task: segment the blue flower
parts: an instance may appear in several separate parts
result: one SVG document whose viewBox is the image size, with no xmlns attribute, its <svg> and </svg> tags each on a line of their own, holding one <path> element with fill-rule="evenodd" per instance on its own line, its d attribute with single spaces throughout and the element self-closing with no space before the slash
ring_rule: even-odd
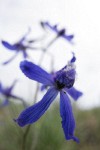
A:
<svg viewBox="0 0 100 150">
<path fill-rule="evenodd" d="M 3 97 L 2 104 L 1 102 L 0 107 L 3 107 L 8 105 L 9 103 L 9 99 L 12 98 L 17 100 L 17 99 L 23 102 L 23 104 L 26 108 L 26 104 L 23 99 L 12 94 L 12 91 L 15 86 L 17 80 L 16 79 L 10 87 L 5 87 L 7 88 L 3 87 L 2 83 L 0 83 L 0 96 Z"/>
<path fill-rule="evenodd" d="M 82 92 L 81 92 L 77 90 L 73 87 L 75 80 L 75 73 L 76 75 L 74 63 L 75 59 L 75 56 L 73 56 L 73 57 L 70 61 L 65 67 L 58 71 L 52 74 L 50 74 L 48 73 L 38 66 L 28 61 L 22 61 L 20 65 L 20 67 L 23 73 L 29 78 L 36 81 L 41 83 L 46 86 L 50 86 L 50 87 L 47 92 L 41 100 L 32 106 L 29 107 L 22 111 L 18 118 L 14 120 L 18 123 L 18 125 L 22 127 L 28 124 L 31 124 L 37 121 L 45 112 L 49 107 L 56 97 L 57 97 L 58 93 L 60 93 L 60 113 L 62 120 L 62 128 L 63 128 L 66 140 L 68 140 L 72 139 L 77 142 L 79 142 L 78 138 L 74 136 L 75 124 L 74 116 L 72 110 L 71 103 L 69 98 L 69 94 L 73 99 L 77 100 L 81 95 L 82 97 Z"/>
<path fill-rule="evenodd" d="M 72 35 L 67 35 L 66 32 L 66 30 L 64 29 L 59 30 L 57 25 L 53 25 L 53 26 L 48 22 L 41 22 L 41 26 L 45 29 L 47 27 L 57 34 L 58 37 L 61 37 L 70 42 L 71 42 L 74 37 L 74 35 L 70 34 Z"/>
<path fill-rule="evenodd" d="M 35 42 L 35 40 L 27 40 L 27 37 L 30 32 L 30 28 L 27 33 L 17 42 L 13 44 L 10 44 L 9 42 L 2 40 L 2 42 L 3 46 L 12 51 L 15 51 L 16 52 L 15 55 L 8 60 L 3 63 L 3 64 L 7 64 L 13 60 L 15 58 L 19 52 L 22 52 L 24 58 L 28 58 L 29 57 L 27 53 L 27 50 L 30 49 L 38 49 L 36 47 L 32 47 L 31 44 Z"/>
</svg>

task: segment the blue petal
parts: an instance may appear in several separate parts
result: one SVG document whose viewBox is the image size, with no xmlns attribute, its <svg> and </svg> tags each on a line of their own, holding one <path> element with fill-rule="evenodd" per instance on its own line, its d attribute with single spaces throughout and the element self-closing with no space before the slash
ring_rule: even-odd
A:
<svg viewBox="0 0 100 150">
<path fill-rule="evenodd" d="M 70 63 L 74 63 L 76 60 L 76 58 L 74 52 L 72 52 L 73 57 L 72 58 L 70 61 Z"/>
<path fill-rule="evenodd" d="M 45 88 L 46 90 L 48 86 L 46 85 L 42 85 L 41 87 L 41 91 L 45 90 Z"/>
<path fill-rule="evenodd" d="M 60 32 L 57 28 L 57 25 L 52 26 L 52 24 L 51 26 L 49 22 L 44 22 L 44 27 L 47 26 L 48 27 L 59 35 L 63 35 L 62 34 L 58 34 L 63 31 L 65 32 L 62 33 L 66 32 L 63 30 L 60 30 Z"/>
<path fill-rule="evenodd" d="M 41 26 L 44 28 L 47 26 L 48 27 L 52 30 L 56 32 L 57 32 L 57 25 L 52 26 L 48 23 L 50 22 L 41 22 Z"/>
<path fill-rule="evenodd" d="M 19 80 L 14 80 L 16 81 L 13 81 L 12 85 L 8 88 L 5 90 L 9 92 L 6 93 L 11 93 L 16 84 L 16 82 Z"/>
<path fill-rule="evenodd" d="M 42 99 L 42 100 L 38 102 L 32 106 L 31 106 L 23 111 L 19 116 L 18 119 L 14 120 L 18 123 L 18 125 L 22 127 L 28 124 L 31 124 L 37 121 L 45 112 L 49 107 L 50 105 L 56 97 L 58 93 L 58 91 L 54 88 L 50 88 L 52 89 L 49 89 Z"/>
<path fill-rule="evenodd" d="M 16 50 L 16 45 L 12 45 L 9 43 L 5 41 L 2 41 L 3 46 L 10 50 Z"/>
<path fill-rule="evenodd" d="M 42 22 L 42 24 L 40 24 L 44 27 L 43 28 L 46 26 L 50 28 L 52 30 L 58 34 L 58 36 L 62 36 L 62 37 L 70 42 L 71 42 L 74 37 L 74 35 L 66 35 L 65 33 L 65 29 L 59 30 L 57 29 L 57 25 L 52 26 L 52 24 L 51 26 L 49 22 Z"/>
<path fill-rule="evenodd" d="M 24 58 L 28 58 L 28 55 L 26 51 L 25 50 L 21 51 L 23 52 L 23 56 Z"/>
<path fill-rule="evenodd" d="M 71 139 L 77 142 L 79 142 L 78 138 L 74 136 L 75 124 L 75 122 L 73 114 L 71 105 L 70 100 L 66 93 L 65 93 L 62 91 L 61 90 L 60 97 L 60 114 L 62 118 L 62 128 L 63 128 L 66 140 L 71 140 Z"/>
<path fill-rule="evenodd" d="M 1 88 L 1 93 L 6 96 L 7 96 L 8 98 L 11 93 L 17 81 L 16 79 L 11 86 L 6 88 L 2 87 Z"/>
<path fill-rule="evenodd" d="M 76 100 L 82 96 L 84 94 L 73 87 L 71 88 L 66 90 L 71 97 L 75 100 Z"/>
<path fill-rule="evenodd" d="M 66 40 L 71 41 L 74 37 L 74 35 L 63 35 L 63 38 L 68 39 Z"/>
<path fill-rule="evenodd" d="M 39 82 L 46 85 L 52 85 L 53 84 L 53 80 L 52 75 L 48 74 L 48 73 L 38 66 L 34 64 L 31 62 L 29 62 L 25 60 L 26 61 L 22 61 L 20 64 L 20 67 L 22 71 L 27 77 L 31 79 Z"/>
<path fill-rule="evenodd" d="M 4 102 L 0 104 L 0 108 L 7 106 L 9 103 L 8 99 L 6 99 L 3 101 Z"/>
<path fill-rule="evenodd" d="M 2 83 L 0 81 L 0 92 L 2 92 Z"/>
</svg>

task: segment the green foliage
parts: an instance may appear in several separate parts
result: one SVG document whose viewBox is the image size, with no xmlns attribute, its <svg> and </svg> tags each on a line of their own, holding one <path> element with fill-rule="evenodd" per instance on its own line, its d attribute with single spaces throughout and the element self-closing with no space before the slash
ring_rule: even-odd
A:
<svg viewBox="0 0 100 150">
<path fill-rule="evenodd" d="M 29 127 L 27 126 L 23 128 L 19 127 L 13 120 L 13 118 L 16 118 L 23 108 L 21 104 L 15 104 L 11 103 L 10 105 L 4 108 L 0 109 L 0 150 L 95 150 L 93 149 L 98 150 L 100 149 L 100 119 L 99 115 L 100 113 L 100 109 L 98 108 L 91 110 L 86 111 L 82 111 L 77 109 L 74 110 L 75 114 L 76 122 L 76 131 L 75 135 L 80 139 L 80 144 L 78 144 L 72 141 L 66 141 L 64 137 L 63 131 L 61 125 L 61 121 L 58 104 L 54 104 L 39 121 L 34 124 L 31 125 L 28 133 L 26 137 L 26 131 Z"/>
</svg>

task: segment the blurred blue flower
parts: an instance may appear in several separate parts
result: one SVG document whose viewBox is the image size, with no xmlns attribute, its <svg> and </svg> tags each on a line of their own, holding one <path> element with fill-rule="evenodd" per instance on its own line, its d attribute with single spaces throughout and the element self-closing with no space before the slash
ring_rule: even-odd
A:
<svg viewBox="0 0 100 150">
<path fill-rule="evenodd" d="M 9 99 L 11 98 L 22 101 L 24 106 L 26 107 L 26 104 L 23 99 L 12 94 L 12 91 L 15 86 L 15 85 L 17 81 L 16 79 L 10 87 L 5 87 L 7 88 L 3 87 L 3 86 L 1 82 L 0 83 L 0 94 L 2 102 L 0 105 L 0 107 L 3 107 L 8 105 L 9 103 Z M 3 97 L 3 101 L 2 99 Z"/>
<path fill-rule="evenodd" d="M 52 25 L 48 22 L 41 22 L 41 26 L 45 29 L 47 27 L 57 34 L 57 37 L 61 37 L 70 42 L 71 42 L 74 37 L 74 35 L 70 34 L 72 35 L 67 35 L 66 32 L 66 30 L 64 29 L 59 30 L 57 25 Z"/>
<path fill-rule="evenodd" d="M 81 92 L 77 90 L 73 87 L 75 80 L 75 73 L 76 75 L 74 62 L 76 59 L 74 55 L 73 57 L 68 63 L 65 67 L 58 71 L 52 74 L 50 74 L 48 73 L 38 66 L 30 62 L 26 61 L 21 62 L 20 67 L 23 73 L 29 78 L 36 81 L 41 83 L 45 86 L 50 86 L 50 87 L 47 92 L 42 99 L 42 100 L 22 111 L 18 118 L 14 120 L 18 123 L 18 125 L 22 127 L 28 124 L 30 124 L 36 122 L 45 112 L 56 97 L 57 97 L 58 93 L 60 93 L 60 114 L 62 118 L 62 128 L 63 128 L 66 140 L 68 140 L 72 139 L 77 142 L 79 142 L 78 138 L 74 136 L 75 124 L 74 116 L 72 110 L 71 103 L 68 95 L 70 95 L 73 99 L 77 100 L 81 95 L 82 97 L 82 92 Z"/>
<path fill-rule="evenodd" d="M 33 47 L 30 45 L 36 41 L 37 40 L 27 40 L 27 37 L 30 32 L 30 27 L 28 31 L 18 42 L 17 42 L 13 44 L 10 44 L 9 42 L 2 40 L 2 42 L 3 46 L 12 51 L 15 51 L 16 52 L 15 55 L 8 60 L 3 63 L 3 64 L 7 64 L 13 60 L 17 55 L 19 52 L 22 52 L 24 58 L 28 58 L 29 57 L 27 53 L 27 51 L 28 49 L 35 50 L 39 48 Z"/>
</svg>

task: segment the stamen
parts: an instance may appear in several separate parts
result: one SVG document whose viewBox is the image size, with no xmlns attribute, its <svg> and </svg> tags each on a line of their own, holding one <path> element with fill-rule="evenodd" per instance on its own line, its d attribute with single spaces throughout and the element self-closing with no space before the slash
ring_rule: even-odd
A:
<svg viewBox="0 0 100 150">
<path fill-rule="evenodd" d="M 76 69 L 76 68 L 75 64 L 68 62 L 68 65 L 64 68 L 64 72 L 65 70 L 66 72 L 71 70 Z"/>
</svg>

